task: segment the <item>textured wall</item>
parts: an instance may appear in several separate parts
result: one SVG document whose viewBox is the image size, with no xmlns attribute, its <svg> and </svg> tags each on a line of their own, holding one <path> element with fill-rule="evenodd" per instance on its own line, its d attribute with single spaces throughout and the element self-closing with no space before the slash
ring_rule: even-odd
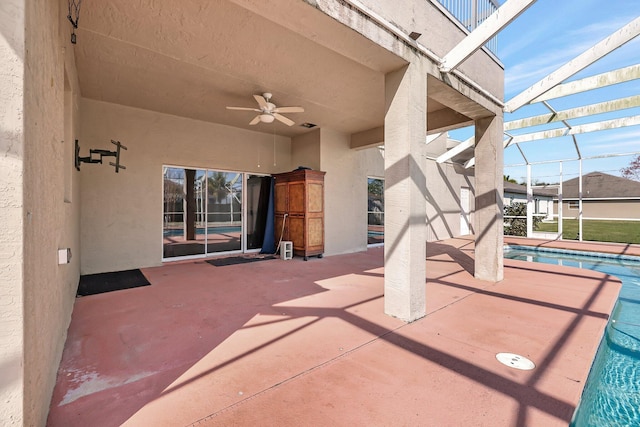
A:
<svg viewBox="0 0 640 427">
<path fill-rule="evenodd" d="M 426 148 L 427 210 L 427 240 L 431 241 L 460 236 L 460 217 L 461 207 L 460 202 L 461 188 L 468 188 L 470 192 L 469 209 L 470 209 L 469 226 L 471 233 L 473 233 L 474 223 L 473 219 L 475 188 L 474 169 L 464 169 L 461 165 L 448 162 L 439 164 L 434 159 L 446 150 L 447 142 L 447 134 L 445 133 L 428 144 Z"/>
<path fill-rule="evenodd" d="M 469 218 L 471 234 L 473 232 L 474 224 L 473 213 L 474 209 L 475 181 L 472 170 L 465 170 L 461 166 L 448 163 L 439 164 L 431 160 L 427 160 L 426 170 L 427 188 L 427 241 L 440 240 L 460 236 L 460 214 L 461 210 L 460 203 L 461 187 L 469 188 L 470 192 L 469 208 L 471 212 Z"/>
<path fill-rule="evenodd" d="M 91 148 L 112 148 L 111 139 L 120 141 L 129 149 L 122 152 L 122 163 L 127 169 L 116 174 L 113 167 L 103 164 L 83 164 L 81 168 L 81 201 L 82 207 L 81 224 L 82 274 L 87 274 L 159 265 L 162 257 L 162 165 L 171 165 L 257 173 L 283 172 L 291 170 L 291 140 L 277 135 L 274 166 L 274 134 L 250 131 L 86 99 L 81 100 L 82 119 L 80 144 L 83 155 Z"/>
<path fill-rule="evenodd" d="M 300 166 L 309 167 L 316 170 L 320 170 L 320 149 L 321 145 L 320 136 L 320 128 L 296 137 L 292 141 L 291 154 L 292 164 L 294 168 Z"/>
<path fill-rule="evenodd" d="M 64 2 L 25 3 L 24 22 L 18 24 L 24 29 L 24 66 L 21 84 L 16 84 L 17 92 L 23 94 L 21 115 L 23 120 L 22 182 L 16 182 L 15 193 L 8 195 L 12 205 L 21 207 L 22 228 L 16 224 L 15 229 L 22 230 L 23 277 L 13 276 L 9 282 L 15 289 L 22 288 L 22 298 L 16 296 L 11 305 L 22 313 L 23 343 L 24 356 L 22 361 L 24 378 L 22 402 L 3 402 L 21 413 L 22 421 L 18 425 L 44 425 L 71 314 L 79 275 L 78 203 L 73 201 L 74 179 L 68 170 L 74 164 L 68 156 L 72 151 L 72 141 L 65 139 L 65 60 L 68 70 L 68 134 L 73 136 L 77 113 L 74 103 L 77 91 L 73 58 L 69 43 Z M 57 249 L 69 247 L 76 256 L 70 264 L 57 265 Z M 65 187 L 65 172 L 69 178 Z"/>
<path fill-rule="evenodd" d="M 331 255 L 366 250 L 367 242 L 367 174 L 365 158 L 365 151 L 350 150 L 350 136 L 327 129 L 321 129 L 321 169 L 326 172 L 325 179 L 325 253 Z"/>
<path fill-rule="evenodd" d="M 0 267 L 0 420 L 10 426 L 22 425 L 23 374 L 22 369 L 23 345 L 22 303 L 23 261 L 22 238 L 23 240 L 22 191 L 23 174 L 22 170 L 24 145 L 23 124 L 24 27 L 25 23 L 24 0 L 4 0 L 1 8 L 0 19 L 0 108 L 0 187 Z"/>
<path fill-rule="evenodd" d="M 26 40 L 24 103 L 25 142 L 24 151 L 24 306 L 25 350 L 24 425 L 44 425 L 71 314 L 79 277 L 79 211 L 78 198 L 73 198 L 74 187 L 77 188 L 77 178 L 68 173 L 73 164 L 69 156 L 73 149 L 72 140 L 77 121 L 77 82 L 72 50 L 69 40 L 69 25 L 66 19 L 66 2 L 26 3 Z M 75 255 L 70 264 L 57 265 L 57 252 L 58 248 L 70 248 Z M 68 75 L 67 108 L 67 137 L 65 137 L 65 67 Z M 70 177 L 65 187 L 65 174 Z"/>
<path fill-rule="evenodd" d="M 444 56 L 467 35 L 453 23 L 427 0 L 413 0 L 399 8 L 395 2 L 368 2 L 368 6 L 402 29 L 408 34 L 413 31 L 424 34 L 417 40 L 440 57 Z M 460 65 L 459 69 L 499 99 L 504 96 L 503 76 L 504 72 L 502 65 L 496 62 L 493 58 L 480 49 Z"/>
</svg>

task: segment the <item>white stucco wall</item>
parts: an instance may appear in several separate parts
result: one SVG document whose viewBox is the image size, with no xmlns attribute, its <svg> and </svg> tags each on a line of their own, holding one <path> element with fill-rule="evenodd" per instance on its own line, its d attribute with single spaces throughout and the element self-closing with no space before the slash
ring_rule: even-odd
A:
<svg viewBox="0 0 640 427">
<path fill-rule="evenodd" d="M 328 129 L 321 129 L 321 169 L 326 172 L 325 179 L 325 254 L 332 255 L 366 250 L 367 244 L 367 182 L 366 155 L 364 151 L 352 150 L 350 146 L 350 135 L 344 134 Z"/>
<path fill-rule="evenodd" d="M 3 156 L 2 163 L 12 156 L 10 168 L 2 167 L 4 177 L 13 177 L 12 192 L 6 192 L 8 205 L 19 211 L 19 217 L 13 216 L 13 221 L 3 218 L 0 227 L 10 226 L 14 237 L 20 235 L 18 245 L 12 249 L 13 260 L 21 263 L 22 275 L 15 273 L 3 283 L 22 293 L 3 300 L 2 319 L 9 311 L 20 312 L 20 322 L 15 319 L 13 333 L 20 336 L 3 342 L 12 342 L 15 356 L 22 348 L 22 358 L 16 361 L 23 367 L 2 378 L 10 383 L 9 388 L 2 387 L 0 393 L 12 390 L 12 399 L 0 399 L 0 406 L 9 408 L 10 418 L 0 415 L 4 422 L 8 419 L 17 425 L 44 426 L 72 311 L 79 274 L 79 206 L 72 194 L 78 183 L 68 172 L 73 163 L 69 157 L 73 147 L 72 140 L 77 119 L 77 84 L 64 1 L 39 3 L 25 2 L 23 22 L 18 15 L 2 15 L 24 32 L 24 55 L 19 41 L 11 46 L 15 56 L 9 63 L 23 63 L 18 79 L 13 82 L 12 111 L 22 122 L 18 131 L 2 124 L 3 130 L 13 130 L 15 140 L 9 156 Z M 70 264 L 58 265 L 57 253 L 59 248 L 71 248 L 74 255 Z M 65 134 L 65 67 L 68 77 L 67 131 Z M 15 13 L 23 7 L 13 1 L 8 9 Z M 7 51 L 2 51 L 2 65 L 7 64 Z M 7 35 L 3 21 L 2 38 Z M 2 367 L 16 367 L 7 362 Z M 2 268 L 3 274 L 12 270 Z M 5 175 L 6 169 L 15 171 Z M 65 173 L 69 178 L 65 187 Z"/>
<path fill-rule="evenodd" d="M 384 178 L 384 148 L 373 147 L 362 150 L 361 151 L 363 158 L 364 156 L 365 168 L 367 172 L 367 177 L 380 178 Z"/>
<path fill-rule="evenodd" d="M 169 165 L 266 174 L 291 170 L 291 140 L 285 137 L 275 136 L 276 149 L 274 158 L 274 136 L 269 127 L 265 133 L 251 131 L 87 99 L 81 99 L 82 118 L 80 143 L 82 155 L 87 155 L 90 148 L 112 149 L 111 139 L 119 141 L 129 149 L 121 153 L 121 163 L 127 168 L 116 174 L 113 167 L 106 164 L 82 164 L 81 169 L 81 247 L 82 253 L 81 274 L 88 274 L 152 266 L 162 264 L 162 165 Z"/>
<path fill-rule="evenodd" d="M 431 241 L 460 236 L 460 200 L 461 188 L 468 188 L 470 193 L 469 207 L 470 211 L 469 220 L 471 233 L 473 230 L 473 218 L 475 187 L 475 182 L 473 170 L 465 170 L 462 166 L 449 163 L 438 164 L 434 160 L 426 159 L 425 171 L 427 186 L 426 204 L 427 220 L 427 240 Z M 384 149 L 370 148 L 362 151 L 364 158 L 366 174 L 370 177 L 384 178 Z M 427 146 L 426 155 L 431 158 L 436 153 L 440 153 L 446 141 L 446 134 Z"/>
<path fill-rule="evenodd" d="M 461 236 L 460 225 L 460 215 L 461 209 L 460 202 L 461 188 L 468 188 L 470 193 L 469 204 L 470 213 L 469 222 L 470 232 L 473 233 L 474 222 L 473 218 L 475 191 L 475 181 L 472 170 L 466 170 L 461 166 L 448 163 L 439 164 L 428 160 L 426 165 L 427 187 L 427 240 L 432 241 Z"/>
<path fill-rule="evenodd" d="M 418 41 L 426 46 L 437 55 L 443 57 L 461 41 L 465 38 L 466 33 L 458 27 L 436 7 L 426 0 L 412 0 L 405 2 L 401 8 L 394 2 L 367 2 L 367 6 L 403 30 L 406 34 L 417 32 L 422 34 Z M 498 98 L 502 98 L 504 94 L 503 76 L 504 72 L 502 65 L 483 50 L 479 50 L 460 65 L 459 69 L 480 85 Z"/>
<path fill-rule="evenodd" d="M 434 159 L 446 150 L 447 140 L 447 134 L 445 133 L 429 143 L 426 148 L 427 210 L 427 240 L 431 241 L 460 236 L 461 188 L 468 188 L 470 194 L 469 207 L 470 211 L 469 220 L 470 233 L 473 233 L 473 218 L 475 190 L 474 169 L 464 169 L 461 165 L 448 162 L 439 164 Z"/>
<path fill-rule="evenodd" d="M 23 127 L 24 123 L 23 101 L 25 40 L 25 9 L 24 0 L 5 0 L 1 8 L 0 19 L 0 105 L 0 176 L 0 257 L 0 419 L 9 426 L 21 426 L 23 422 L 23 330 L 22 297 L 23 275 L 22 265 L 24 257 L 22 245 L 23 237 L 23 200 L 22 196 L 24 141 Z"/>
<path fill-rule="evenodd" d="M 294 168 L 299 166 L 308 167 L 315 170 L 320 170 L 320 149 L 321 145 L 320 136 L 320 130 L 319 128 L 294 138 L 293 137 L 291 149 L 291 161 Z"/>
</svg>

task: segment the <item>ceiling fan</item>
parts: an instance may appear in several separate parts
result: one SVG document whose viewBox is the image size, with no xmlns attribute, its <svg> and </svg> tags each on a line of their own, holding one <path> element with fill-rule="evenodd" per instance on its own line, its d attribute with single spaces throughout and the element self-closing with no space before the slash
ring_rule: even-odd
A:
<svg viewBox="0 0 640 427">
<path fill-rule="evenodd" d="M 226 108 L 231 110 L 254 111 L 260 113 L 248 124 L 255 125 L 261 122 L 264 123 L 272 123 L 275 119 L 291 127 L 295 122 L 279 113 L 297 113 L 304 112 L 304 108 L 300 107 L 278 107 L 270 101 L 272 94 L 270 93 L 264 93 L 261 95 L 253 95 L 258 104 L 259 108 L 235 107 L 226 106 Z"/>
</svg>

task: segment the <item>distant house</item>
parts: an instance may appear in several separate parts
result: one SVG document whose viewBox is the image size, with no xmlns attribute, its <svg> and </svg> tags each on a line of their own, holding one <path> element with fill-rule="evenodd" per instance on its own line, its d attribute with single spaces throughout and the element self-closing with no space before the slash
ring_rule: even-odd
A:
<svg viewBox="0 0 640 427">
<path fill-rule="evenodd" d="M 582 191 L 582 205 L 583 219 L 630 220 L 640 220 L 640 182 L 607 174 L 602 172 L 592 172 L 583 176 Z M 579 178 L 563 181 L 562 193 L 563 218 L 568 219 L 579 218 Z M 555 196 L 556 204 L 559 198 Z"/>
<path fill-rule="evenodd" d="M 533 214 L 541 217 L 545 220 L 552 220 L 554 212 L 554 197 L 557 201 L 557 191 L 554 189 L 548 189 L 532 188 L 533 202 L 534 210 Z M 514 203 L 527 203 L 527 187 L 524 185 L 504 181 L 504 188 L 503 192 L 504 206 L 509 206 Z"/>
</svg>

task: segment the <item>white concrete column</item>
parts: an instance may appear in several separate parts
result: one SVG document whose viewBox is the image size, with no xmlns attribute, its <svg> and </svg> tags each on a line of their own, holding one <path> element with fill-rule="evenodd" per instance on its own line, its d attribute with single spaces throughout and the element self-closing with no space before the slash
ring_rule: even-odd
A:
<svg viewBox="0 0 640 427">
<path fill-rule="evenodd" d="M 23 416 L 24 398 L 24 377 L 23 366 L 24 358 L 23 287 L 24 277 L 23 270 L 24 256 L 23 247 L 25 220 L 23 209 L 24 155 L 24 114 L 25 0 L 2 0 L 0 19 L 0 106 L 0 183 L 0 421 L 2 426 L 21 426 L 26 423 Z M 27 213 L 26 222 L 30 219 Z"/>
<path fill-rule="evenodd" d="M 558 237 L 563 240 L 563 164 L 564 163 L 560 162 L 559 178 L 558 199 Z"/>
<path fill-rule="evenodd" d="M 386 102 L 386 112 L 384 132 L 385 148 L 385 296 L 385 313 L 409 322 L 416 320 L 424 316 L 426 312 L 426 191 L 425 162 L 424 156 L 426 128 L 426 75 L 419 57 L 414 62 L 398 71 L 387 74 L 385 80 Z"/>
<path fill-rule="evenodd" d="M 475 213 L 475 277 L 481 280 L 497 282 L 503 279 L 503 181 L 503 117 L 502 115 L 476 120 L 475 125 L 475 138 L 476 142 L 475 153 L 475 180 L 476 184 Z"/>
<path fill-rule="evenodd" d="M 535 208 L 534 203 L 532 185 L 532 177 L 531 164 L 527 164 L 527 182 L 526 189 L 527 193 L 526 216 L 526 237 L 531 239 L 533 232 L 533 216 Z"/>
</svg>

